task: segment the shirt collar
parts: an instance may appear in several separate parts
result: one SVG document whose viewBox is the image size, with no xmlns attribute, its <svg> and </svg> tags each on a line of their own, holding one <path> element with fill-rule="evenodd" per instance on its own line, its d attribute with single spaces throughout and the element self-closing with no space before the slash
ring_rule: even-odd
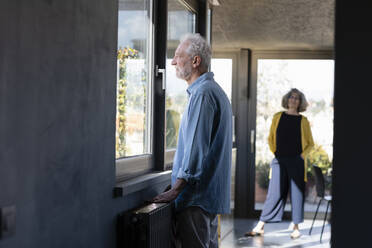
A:
<svg viewBox="0 0 372 248">
<path fill-rule="evenodd" d="M 212 72 L 208 72 L 204 73 L 200 76 L 188 87 L 186 91 L 187 91 L 188 95 L 194 94 L 197 89 L 205 80 L 209 79 L 213 79 L 214 75 L 214 73 Z"/>
</svg>

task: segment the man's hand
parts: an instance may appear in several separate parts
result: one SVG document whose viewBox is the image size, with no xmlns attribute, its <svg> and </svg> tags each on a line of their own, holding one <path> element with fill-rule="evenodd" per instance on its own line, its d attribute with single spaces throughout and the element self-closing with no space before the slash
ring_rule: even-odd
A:
<svg viewBox="0 0 372 248">
<path fill-rule="evenodd" d="M 174 186 L 167 191 L 166 191 L 161 194 L 160 194 L 152 199 L 151 202 L 158 203 L 170 202 L 176 199 L 178 195 L 179 195 L 186 184 L 186 181 L 183 179 L 177 179 L 177 180 Z"/>
<path fill-rule="evenodd" d="M 170 202 L 177 198 L 178 194 L 178 193 L 174 192 L 176 191 L 171 189 L 155 197 L 151 200 L 151 202 L 158 203 Z"/>
</svg>

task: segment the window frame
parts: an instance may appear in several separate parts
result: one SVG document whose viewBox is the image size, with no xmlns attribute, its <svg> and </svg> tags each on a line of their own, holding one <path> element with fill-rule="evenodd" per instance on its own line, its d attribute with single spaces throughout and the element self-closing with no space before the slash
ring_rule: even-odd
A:
<svg viewBox="0 0 372 248">
<path fill-rule="evenodd" d="M 157 73 L 156 68 L 165 69 L 166 59 L 166 53 L 168 6 L 168 2 L 163 0 L 150 0 L 150 19 L 151 27 L 150 35 L 149 60 L 151 65 L 149 72 L 150 81 L 149 85 L 151 97 L 151 111 L 149 115 L 151 125 L 149 130 L 150 136 L 150 154 L 144 154 L 122 158 L 115 159 L 116 180 L 117 184 L 121 184 L 136 178 L 158 172 L 163 172 L 170 169 L 176 149 L 166 150 L 165 143 L 165 91 L 162 86 L 164 73 Z M 205 14 L 198 14 L 206 8 L 207 3 L 201 3 L 196 0 L 177 0 L 196 15 L 195 27 L 195 31 L 200 33 L 205 37 L 205 29 L 206 23 L 205 18 Z M 117 16 L 119 12 L 119 0 L 118 1 L 117 10 Z"/>
<path fill-rule="evenodd" d="M 197 24 L 199 22 L 197 21 L 198 17 L 198 12 L 196 12 L 197 6 L 197 1 L 191 1 L 179 0 L 175 0 L 177 1 L 186 8 L 184 9 L 191 12 L 194 14 L 194 31 L 196 34 L 198 26 Z M 164 170 L 172 170 L 173 160 L 176 150 L 176 148 L 172 148 L 166 149 L 168 148 L 164 147 L 165 158 L 164 163 Z M 168 12 L 167 10 L 167 14 L 168 16 Z"/>
<path fill-rule="evenodd" d="M 197 14 L 198 6 L 198 1 L 196 0 L 178 0 L 181 4 L 185 6 L 187 9 L 196 14 Z"/>
<path fill-rule="evenodd" d="M 149 0 L 149 16 L 150 24 L 149 22 L 148 51 L 148 59 L 149 63 L 148 68 L 148 74 L 149 78 L 148 87 L 148 92 L 150 96 L 147 106 L 149 110 L 146 114 L 146 118 L 149 120 L 146 125 L 147 131 L 147 136 L 149 149 L 149 153 L 148 153 L 120 158 L 115 158 L 115 173 L 117 182 L 121 182 L 149 172 L 152 170 L 153 152 L 153 131 L 154 133 L 153 124 L 154 120 L 153 116 L 154 94 L 153 95 L 154 87 L 154 46 L 155 26 L 153 25 L 155 12 L 154 0 Z M 119 7 L 119 0 L 118 1 L 117 15 L 119 15 L 120 8 Z M 118 27 L 119 29 L 119 22 Z"/>
</svg>

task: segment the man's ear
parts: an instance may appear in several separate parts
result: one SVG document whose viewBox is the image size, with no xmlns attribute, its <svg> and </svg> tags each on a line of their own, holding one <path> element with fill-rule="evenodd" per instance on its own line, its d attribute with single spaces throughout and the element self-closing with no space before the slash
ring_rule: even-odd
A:
<svg viewBox="0 0 372 248">
<path fill-rule="evenodd" d="M 192 60 L 193 67 L 197 67 L 200 66 L 201 62 L 201 60 L 200 56 L 194 56 L 193 61 Z"/>
</svg>

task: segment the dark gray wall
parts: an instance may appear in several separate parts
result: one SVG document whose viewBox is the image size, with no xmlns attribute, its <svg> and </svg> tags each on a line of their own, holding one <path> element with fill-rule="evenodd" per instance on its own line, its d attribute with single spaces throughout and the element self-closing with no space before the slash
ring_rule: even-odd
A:
<svg viewBox="0 0 372 248">
<path fill-rule="evenodd" d="M 345 1 L 337 0 L 336 5 L 335 60 L 335 90 L 334 147 L 332 225 L 332 247 L 371 247 L 371 222 L 372 218 L 371 183 L 372 168 L 371 157 L 372 126 L 370 121 L 371 109 L 371 68 L 372 48 L 371 12 L 372 6 L 371 1 Z"/>
<path fill-rule="evenodd" d="M 119 212 L 136 206 L 157 193 L 165 185 L 156 185 L 152 188 L 120 198 L 114 199 L 112 194 L 115 183 L 115 128 L 114 124 L 115 108 L 117 18 L 117 0 L 68 0 L 64 1 L 44 0 L 0 0 L 0 206 L 16 205 L 16 235 L 0 241 L 0 248 L 30 248 L 115 247 L 115 226 L 116 216 Z"/>
</svg>

